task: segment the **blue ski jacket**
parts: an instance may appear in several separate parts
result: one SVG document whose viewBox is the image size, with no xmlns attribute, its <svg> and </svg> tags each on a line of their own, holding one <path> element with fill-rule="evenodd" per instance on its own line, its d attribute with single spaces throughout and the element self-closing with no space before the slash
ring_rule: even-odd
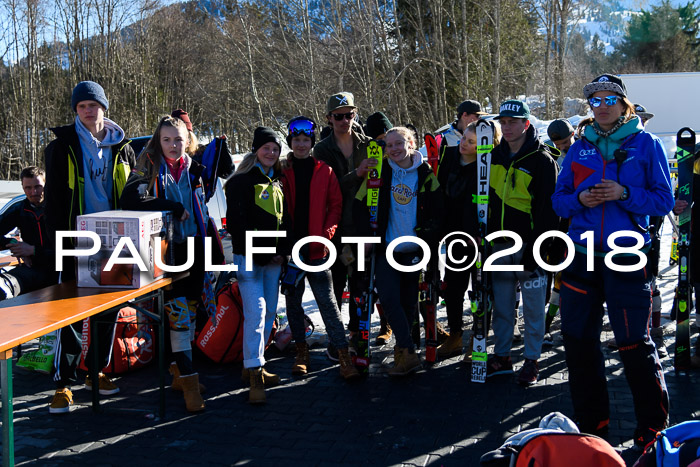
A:
<svg viewBox="0 0 700 467">
<path fill-rule="evenodd" d="M 666 153 L 663 145 L 658 137 L 643 130 L 638 118 L 634 117 L 612 134 L 605 137 L 597 135 L 591 126 L 585 128 L 584 137 L 574 143 L 565 157 L 552 199 L 553 208 L 560 217 L 570 219 L 569 235 L 578 249 L 585 252 L 586 241 L 581 239 L 581 235 L 588 231 L 594 231 L 594 249 L 599 252 L 611 251 L 606 241 L 610 235 L 621 230 L 635 231 L 643 235 L 646 246 L 650 243 L 650 235 L 643 230 L 649 227 L 649 216 L 664 216 L 673 208 L 674 202 Z M 626 187 L 630 193 L 628 199 L 605 202 L 593 208 L 586 208 L 578 199 L 580 193 L 599 183 L 602 179 L 613 180 Z M 636 242 L 634 238 L 627 236 L 615 240 L 618 246 L 633 246 Z M 621 151 L 616 159 L 615 150 Z"/>
</svg>

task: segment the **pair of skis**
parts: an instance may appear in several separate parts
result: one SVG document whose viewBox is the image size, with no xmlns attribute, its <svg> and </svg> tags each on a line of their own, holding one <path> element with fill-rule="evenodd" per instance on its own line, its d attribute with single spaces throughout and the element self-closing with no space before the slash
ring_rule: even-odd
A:
<svg viewBox="0 0 700 467">
<path fill-rule="evenodd" d="M 425 271 L 423 271 L 421 283 L 419 287 L 419 305 L 426 324 L 425 328 L 426 330 L 425 344 L 426 348 L 426 362 L 435 362 L 437 358 L 437 348 L 439 344 L 437 334 L 437 312 L 439 277 L 438 260 L 437 255 L 431 255 L 431 259 Z M 437 175 L 439 163 L 439 147 L 436 139 L 432 134 L 427 133 L 424 138 L 428 161 L 435 175 Z"/>
<path fill-rule="evenodd" d="M 488 314 L 490 303 L 490 289 L 489 276 L 483 269 L 484 263 L 490 252 L 489 243 L 484 239 L 487 235 L 488 201 L 490 169 L 493 146 L 494 130 L 493 123 L 481 119 L 476 126 L 477 148 L 477 184 L 476 197 L 480 243 L 477 255 L 476 268 L 476 282 L 473 286 L 472 314 L 474 320 L 471 377 L 472 382 L 486 383 L 487 357 Z"/>
<path fill-rule="evenodd" d="M 487 352 L 486 340 L 488 332 L 488 311 L 490 303 L 490 285 L 488 281 L 488 275 L 482 270 L 483 264 L 489 253 L 489 244 L 485 240 L 487 233 L 488 199 L 491 156 L 493 148 L 494 128 L 493 124 L 482 119 L 478 124 L 476 129 L 477 141 L 477 168 L 478 172 L 476 194 L 478 216 L 480 244 L 478 253 L 477 266 L 477 279 L 471 295 L 474 320 L 472 359 L 472 381 L 485 383 L 486 378 Z M 439 277 L 437 273 L 437 264 L 430 265 L 425 274 L 430 278 L 427 282 L 431 292 L 425 301 L 426 307 L 426 361 L 435 361 L 437 344 L 436 325 L 437 283 Z M 439 160 L 438 147 L 434 137 L 428 134 L 424 137 L 428 156 L 428 160 L 436 175 Z"/>
<path fill-rule="evenodd" d="M 374 306 L 374 281 L 376 258 L 374 247 L 370 259 L 369 286 L 360 297 L 355 298 L 356 309 L 359 317 L 359 337 L 357 345 L 357 354 L 353 358 L 353 362 L 360 373 L 365 374 L 369 373 L 370 359 L 370 345 L 371 317 Z M 376 160 L 377 164 L 369 171 L 367 183 L 367 205 L 370 216 L 370 224 L 373 234 L 376 235 L 377 225 L 379 190 L 381 186 L 382 148 L 376 141 L 371 141 L 367 148 L 367 158 Z"/>
<path fill-rule="evenodd" d="M 678 217 L 678 247 L 677 247 L 679 274 L 675 303 L 676 335 L 674 366 L 676 370 L 687 370 L 691 368 L 689 316 L 692 300 L 692 289 L 689 279 L 691 221 L 691 207 L 693 200 L 693 170 L 696 157 L 695 152 L 695 145 L 696 139 L 695 132 L 687 127 L 680 130 L 677 135 L 678 192 L 678 199 L 688 202 L 688 206 Z"/>
</svg>

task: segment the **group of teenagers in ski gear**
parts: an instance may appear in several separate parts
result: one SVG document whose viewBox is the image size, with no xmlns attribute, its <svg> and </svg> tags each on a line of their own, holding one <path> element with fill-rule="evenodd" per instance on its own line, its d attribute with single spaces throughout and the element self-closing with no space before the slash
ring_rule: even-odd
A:
<svg viewBox="0 0 700 467">
<path fill-rule="evenodd" d="M 243 306 L 243 380 L 250 385 L 249 403 L 265 403 L 265 388 L 281 383 L 279 376 L 266 371 L 264 353 L 276 316 L 280 280 L 295 241 L 314 235 L 330 240 L 340 255 L 327 270 L 306 273 L 329 337 L 328 355 L 339 362 L 341 376 L 348 381 L 360 376 L 350 357 L 360 325 L 358 314 L 351 312 L 347 338 L 339 311 L 346 285 L 352 298 L 360 295 L 367 286 L 367 273 L 358 271 L 359 258 L 376 258 L 375 287 L 381 309 L 383 343 L 395 333 L 393 376 L 404 376 L 422 367 L 414 342 L 419 272 L 403 272 L 392 267 L 387 257 L 387 244 L 403 236 L 423 239 L 434 251 L 445 234 L 459 230 L 477 238 L 477 121 L 485 115 L 478 101 L 460 103 L 456 121 L 442 135 L 437 176 L 418 150 L 417 132 L 408 126 L 394 127 L 381 111 L 368 118 L 364 131 L 356 121 L 358 109 L 350 92 L 331 95 L 325 108 L 329 134 L 317 143 L 318 123 L 303 115 L 287 122 L 287 143 L 292 151 L 283 158 L 281 139 L 272 128 L 256 127 L 251 148 L 226 184 L 227 221 Z M 582 121 L 576 133 L 566 120 L 555 120 L 548 135 L 558 149 L 540 142 L 525 101 L 509 100 L 501 104 L 495 125 L 488 194 L 488 233 L 509 230 L 522 237 L 523 245 L 517 252 L 500 256 L 493 265 L 523 265 L 522 272 L 490 271 L 495 354 L 487 361 L 487 377 L 513 373 L 511 355 L 518 283 L 522 290 L 524 326 L 524 360 L 517 379 L 522 386 L 536 384 L 545 329 L 545 307 L 549 286 L 547 274 L 534 260 L 533 244 L 543 233 L 560 229 L 561 218 L 568 220 L 568 234 L 575 246 L 572 264 L 562 272 L 560 294 L 561 321 L 575 418 L 582 431 L 605 436 L 609 421 L 608 398 L 600 339 L 605 303 L 634 399 L 637 426 L 634 439 L 642 444 L 668 423 L 668 396 L 657 354 L 648 334 L 652 277 L 645 268 L 623 273 L 607 266 L 602 257 L 611 250 L 607 237 L 623 229 L 641 234 L 646 252 L 650 243 L 649 216 L 664 216 L 675 207 L 666 154 L 658 138 L 645 131 L 620 77 L 604 73 L 583 88 L 594 117 Z M 46 148 L 46 252 L 57 230 L 74 230 L 77 215 L 116 209 L 170 211 L 176 220 L 172 248 L 177 265 L 185 261 L 186 239 L 194 236 L 197 252 L 188 276 L 167 293 L 166 309 L 170 323 L 173 387 L 183 391 L 188 412 L 204 410 L 203 387 L 193 366 L 191 344 L 204 276 L 204 237 L 215 238 L 214 263 L 226 261 L 202 192 L 202 165 L 191 158 L 198 144 L 188 114 L 180 109 L 161 119 L 148 144 L 137 160 L 120 127 L 104 116 L 110 105 L 100 85 L 88 81 L 76 85 L 71 104 L 77 115 L 74 124 L 54 129 L 57 138 Z M 61 329 L 54 373 L 57 390 L 49 409 L 53 413 L 69 412 L 80 352 L 81 323 Z M 462 352 L 464 296 L 475 279 L 475 267 L 462 271 L 446 270 L 443 285 L 450 332 L 437 350 L 441 358 Z M 304 280 L 297 281 L 285 294 L 287 316 L 297 348 L 292 374 L 306 375 L 310 364 L 302 303 Z M 371 140 L 384 141 L 376 220 L 367 208 L 370 172 L 377 170 L 376 161 L 366 156 Z M 246 266 L 246 231 L 286 231 L 286 237 L 257 238 L 256 247 L 273 247 L 276 253 L 253 255 L 252 268 Z M 415 265 L 423 259 L 419 244 L 404 240 L 393 252 L 393 259 L 401 265 Z M 307 265 L 325 264 L 329 251 L 321 242 L 311 242 L 301 248 L 300 256 Z M 339 240 L 343 237 L 375 234 L 382 240 L 362 253 Z M 544 241 L 540 252 L 556 265 L 567 255 L 561 241 Z M 119 390 L 108 377 L 100 373 L 100 394 L 114 394 Z M 492 255 L 515 245 L 509 236 L 492 241 Z M 66 257 L 60 281 L 74 279 L 75 265 Z M 100 339 L 99 357 L 102 365 L 108 360 L 110 339 Z M 635 264 L 639 258 L 625 254 L 615 256 L 618 264 Z M 472 255 L 471 246 L 454 243 L 454 251 Z M 620 237 L 617 246 L 634 246 L 634 238 Z M 588 257 L 593 257 L 594 271 L 587 271 Z"/>
<path fill-rule="evenodd" d="M 161 119 L 150 141 L 138 159 L 119 125 L 104 116 L 110 104 L 102 87 L 91 80 L 76 84 L 71 97 L 71 108 L 77 114 L 73 123 L 52 129 L 56 137 L 45 149 L 46 170 L 36 167 L 26 167 L 19 176 L 27 199 L 5 212 L 0 220 L 3 236 L 18 227 L 23 241 L 4 238 L 5 245 L 20 262 L 18 266 L 0 274 L 0 296 L 5 299 L 55 284 L 76 280 L 75 257 L 63 257 L 61 266 L 56 264 L 55 250 L 57 231 L 77 231 L 77 216 L 113 210 L 171 211 L 176 218 L 170 250 L 177 265 L 186 262 L 186 239 L 194 236 L 197 253 L 188 275 L 167 291 L 165 307 L 169 320 L 173 363 L 169 369 L 174 376 L 172 388 L 183 392 L 187 410 L 194 412 L 204 410 L 203 390 L 192 364 L 191 340 L 194 335 L 195 309 L 201 297 L 204 280 L 204 237 L 219 237 L 216 228 L 208 215 L 203 193 L 201 175 L 204 167 L 191 158 L 198 146 L 188 114 L 180 109 Z M 105 367 L 110 359 L 116 312 L 103 318 L 112 325 L 97 326 L 100 346 L 90 345 L 82 356 L 83 322 L 78 322 L 58 330 L 52 377 L 57 387 L 49 407 L 50 413 L 67 413 L 73 404 L 71 385 L 76 383 L 81 358 L 90 369 L 93 352 L 97 352 L 100 368 Z M 101 395 L 116 394 L 120 390 L 109 377 L 99 372 L 99 381 L 84 380 L 88 389 L 97 383 Z M 224 262 L 223 248 L 217 240 L 212 262 L 219 264 Z M 75 249 L 74 239 L 64 238 L 63 248 Z"/>
</svg>

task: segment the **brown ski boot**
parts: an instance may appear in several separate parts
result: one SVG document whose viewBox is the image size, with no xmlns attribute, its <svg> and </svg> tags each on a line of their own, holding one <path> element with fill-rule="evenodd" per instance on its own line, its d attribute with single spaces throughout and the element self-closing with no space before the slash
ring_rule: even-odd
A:
<svg viewBox="0 0 700 467">
<path fill-rule="evenodd" d="M 345 349 L 338 349 L 339 361 L 339 367 L 341 376 L 347 381 L 356 379 L 360 377 L 360 374 L 353 364 L 347 348 Z"/>
<path fill-rule="evenodd" d="M 205 403 L 201 396 L 199 389 L 198 373 L 186 376 L 180 376 L 179 379 L 183 389 L 184 397 L 187 411 L 193 413 L 203 411 L 205 408 Z"/>
<path fill-rule="evenodd" d="M 253 405 L 258 405 L 266 403 L 265 386 L 263 380 L 263 369 L 260 367 L 255 367 L 248 370 L 250 381 L 249 399 L 248 402 Z"/>
<path fill-rule="evenodd" d="M 279 375 L 273 374 L 268 372 L 262 367 L 262 372 L 264 385 L 268 388 L 278 386 L 281 381 Z M 243 368 L 241 378 L 244 383 L 248 385 L 250 381 L 249 369 Z"/>
<path fill-rule="evenodd" d="M 310 361 L 309 348 L 307 342 L 297 342 L 296 345 L 296 354 L 295 361 L 292 368 L 292 375 L 305 375 L 308 373 L 308 369 L 310 365 Z"/>
<path fill-rule="evenodd" d="M 440 358 L 446 358 L 462 354 L 462 334 L 455 331 L 453 331 L 450 335 L 442 344 L 438 346 L 437 351 L 437 356 Z"/>
<path fill-rule="evenodd" d="M 421 368 L 421 364 L 419 356 L 415 353 L 409 353 L 408 348 L 400 348 L 399 350 L 401 357 L 394 362 L 394 367 L 387 372 L 391 376 L 405 376 Z"/>
<path fill-rule="evenodd" d="M 175 362 L 172 362 L 169 369 L 169 373 L 173 376 L 173 380 L 171 386 L 171 390 L 182 392 L 183 390 L 179 368 Z M 201 383 L 199 383 L 199 387 L 200 395 L 206 391 L 206 387 Z"/>
</svg>

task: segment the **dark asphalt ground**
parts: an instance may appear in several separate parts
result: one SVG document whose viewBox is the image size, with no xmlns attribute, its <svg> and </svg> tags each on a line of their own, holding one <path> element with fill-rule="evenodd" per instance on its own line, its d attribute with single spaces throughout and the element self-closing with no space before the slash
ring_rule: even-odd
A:
<svg viewBox="0 0 700 467">
<path fill-rule="evenodd" d="M 370 375 L 358 383 L 345 383 L 319 346 L 312 351 L 312 372 L 305 378 L 291 378 L 293 351 L 268 350 L 268 369 L 282 376 L 283 384 L 267 391 L 268 403 L 262 407 L 247 405 L 247 391 L 240 379 L 241 364 L 216 365 L 200 357 L 195 360 L 206 388 L 206 412 L 195 416 L 186 413 L 182 396 L 167 388 L 167 411 L 164 419 L 157 418 L 157 372 L 154 366 L 117 378 L 121 393 L 105 400 L 103 413 L 92 413 L 89 392 L 78 385 L 74 389 L 75 409 L 68 415 L 49 415 L 48 406 L 54 387 L 48 376 L 15 368 L 15 429 L 16 463 L 47 465 L 469 465 L 477 465 L 481 455 L 500 446 L 507 437 L 522 430 L 536 427 L 541 417 L 555 410 L 572 415 L 561 337 L 555 332 L 555 347 L 542 354 L 540 382 L 527 389 L 517 385 L 513 376 L 498 377 L 483 384 L 470 383 L 468 370 L 456 356 L 403 379 L 392 379 L 385 373 L 391 362 L 391 345 L 375 347 Z M 635 426 L 632 401 L 617 353 L 603 346 L 607 359 L 612 414 L 610 440 L 630 466 L 639 454 L 631 450 L 631 435 Z M 671 394 L 671 423 L 697 418 L 700 411 L 699 374 L 677 375 L 672 369 L 672 358 L 665 358 L 666 380 Z M 522 345 L 516 345 L 513 353 L 516 371 L 522 363 Z M 671 334 L 673 326 L 667 325 L 666 332 Z"/>
<path fill-rule="evenodd" d="M 292 347 L 282 353 L 272 346 L 266 355 L 268 370 L 281 375 L 283 384 L 267 391 L 267 405 L 248 406 L 246 389 L 240 379 L 241 364 L 215 365 L 202 356 L 194 355 L 201 382 L 207 386 L 205 412 L 196 416 L 186 413 L 182 395 L 166 388 L 166 417 L 157 418 L 158 376 L 156 365 L 116 378 L 122 392 L 104 401 L 102 413 L 92 413 L 90 392 L 79 386 L 74 387 L 75 409 L 68 415 L 50 415 L 47 408 L 55 387 L 48 376 L 14 367 L 16 464 L 121 466 L 162 465 L 410 465 L 425 466 L 478 465 L 481 455 L 500 446 L 506 438 L 519 431 L 537 427 L 541 418 L 554 410 L 572 416 L 564 353 L 556 319 L 553 326 L 556 345 L 542 354 L 540 380 L 533 388 L 521 388 L 511 376 L 497 377 L 484 384 L 471 383 L 469 369 L 455 356 L 403 379 L 392 379 L 385 373 L 391 365 L 393 342 L 382 347 L 373 346 L 371 374 L 365 379 L 349 385 L 340 378 L 337 367 L 325 357 L 323 345 L 311 349 L 311 373 L 303 378 L 292 378 L 291 371 L 294 356 Z M 610 442 L 631 466 L 640 454 L 630 449 L 635 422 L 632 401 L 617 352 L 602 344 L 606 356 L 611 407 Z M 672 355 L 662 360 L 671 402 L 670 419 L 672 424 L 700 417 L 700 372 L 677 374 L 673 371 Z M 662 292 L 664 316 L 669 317 L 677 269 L 666 265 L 671 236 L 666 234 L 662 248 L 663 271 L 658 283 Z M 318 326 L 321 320 L 310 292 L 303 298 L 306 312 Z M 675 325 L 664 317 L 665 342 L 672 350 Z M 522 364 L 522 343 L 512 349 L 516 372 Z M 446 326 L 445 308 L 439 308 L 439 320 Z M 607 326 L 601 341 L 613 338 Z M 379 330 L 376 313 L 372 338 Z M 470 320 L 466 317 L 465 329 L 470 329 Z M 693 342 L 697 337 L 697 329 L 693 328 Z"/>
</svg>

